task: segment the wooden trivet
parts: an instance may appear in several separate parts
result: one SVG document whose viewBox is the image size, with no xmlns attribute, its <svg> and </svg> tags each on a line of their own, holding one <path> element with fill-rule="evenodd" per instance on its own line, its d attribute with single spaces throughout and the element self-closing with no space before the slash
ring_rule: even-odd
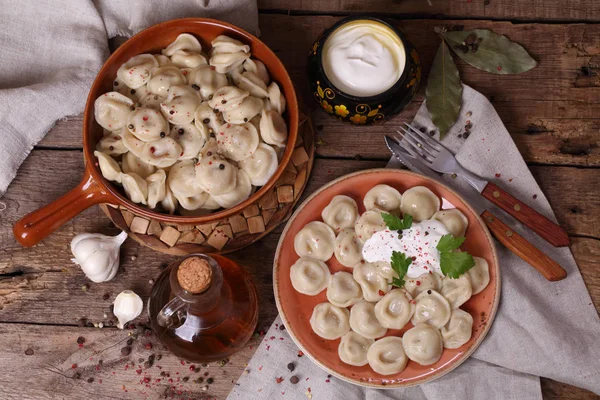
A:
<svg viewBox="0 0 600 400">
<path fill-rule="evenodd" d="M 305 187 L 314 162 L 314 131 L 310 119 L 300 111 L 299 130 L 294 152 L 289 163 L 273 188 L 251 205 L 238 214 L 209 224 L 197 225 L 168 224 L 137 215 L 123 206 L 118 207 L 110 204 L 104 204 L 100 206 L 116 227 L 127 232 L 131 238 L 144 245 L 160 252 L 176 255 L 185 255 L 193 253 L 229 253 L 243 248 L 260 239 L 289 218 Z"/>
</svg>

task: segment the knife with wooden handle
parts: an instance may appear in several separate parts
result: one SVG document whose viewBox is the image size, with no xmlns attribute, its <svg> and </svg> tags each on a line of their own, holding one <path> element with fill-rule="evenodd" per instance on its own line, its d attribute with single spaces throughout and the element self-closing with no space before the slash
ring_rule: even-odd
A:
<svg viewBox="0 0 600 400">
<path fill-rule="evenodd" d="M 503 222 L 495 215 L 485 208 L 484 203 L 480 198 L 474 198 L 464 193 L 460 193 L 480 215 L 488 228 L 496 239 L 515 254 L 531 265 L 550 281 L 556 281 L 564 279 L 568 273 L 556 262 L 517 233 Z M 393 138 L 385 135 L 385 140 L 388 147 L 394 156 L 404 165 L 411 170 L 426 176 L 438 182 L 445 184 L 442 180 L 441 176 L 425 165 L 422 161 L 406 152 Z"/>
</svg>

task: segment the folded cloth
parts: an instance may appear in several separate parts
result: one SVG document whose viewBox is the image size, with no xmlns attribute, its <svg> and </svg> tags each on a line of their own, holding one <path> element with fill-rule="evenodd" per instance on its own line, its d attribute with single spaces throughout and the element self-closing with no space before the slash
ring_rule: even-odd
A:
<svg viewBox="0 0 600 400">
<path fill-rule="evenodd" d="M 16 2 L 9 0 L 0 0 L 2 19 L 0 26 L 0 110 L 0 197 L 4 194 L 9 184 L 15 176 L 18 168 L 36 143 L 41 140 L 58 119 L 83 112 L 88 91 L 96 74 L 109 54 L 108 39 L 115 36 L 130 36 L 147 27 L 166 20 L 185 17 L 211 17 L 233 23 L 253 33 L 258 33 L 258 16 L 256 0 L 58 0 L 41 0 Z"/>
<path fill-rule="evenodd" d="M 501 271 L 501 297 L 498 312 L 489 333 L 480 346 L 466 362 L 440 379 L 416 387 L 384 390 L 364 389 L 329 376 L 306 357 L 298 357 L 298 349 L 284 330 L 280 330 L 281 321 L 278 317 L 248 366 L 249 373 L 241 376 L 228 399 L 263 399 L 280 396 L 283 391 L 286 399 L 306 399 L 308 394 L 317 399 L 425 399 L 432 400 L 471 399 L 541 399 L 540 376 L 581 387 L 600 394 L 600 319 L 569 249 L 553 247 L 489 203 L 489 209 L 511 224 L 516 231 L 563 266 L 568 272 L 567 278 L 558 282 L 548 282 L 538 272 L 507 249 L 496 243 Z M 464 85 L 462 107 L 459 120 L 443 140 L 444 145 L 453 151 L 464 167 L 508 190 L 523 201 L 551 219 L 556 220 L 549 204 L 527 167 L 513 141 L 490 102 L 482 94 Z M 414 123 L 430 130 L 434 128 L 424 104 L 415 117 Z M 459 180 L 445 177 L 449 185 L 465 192 L 474 190 Z M 458 137 L 468 120 L 472 126 L 468 138 Z M 295 386 L 288 379 L 296 374 L 301 380 Z M 388 167 L 400 168 L 399 161 L 392 159 Z M 289 372 L 286 367 L 292 361 L 295 365 L 294 372 Z M 285 379 L 278 384 L 278 377 Z"/>
</svg>

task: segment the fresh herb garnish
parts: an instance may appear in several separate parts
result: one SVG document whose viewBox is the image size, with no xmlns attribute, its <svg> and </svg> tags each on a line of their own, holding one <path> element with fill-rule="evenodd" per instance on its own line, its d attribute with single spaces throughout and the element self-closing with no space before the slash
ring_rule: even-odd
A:
<svg viewBox="0 0 600 400">
<path fill-rule="evenodd" d="M 409 266 L 412 262 L 412 258 L 407 257 L 403 252 L 393 251 L 391 258 L 391 268 L 395 271 L 399 278 L 394 277 L 392 281 L 392 285 L 399 287 L 403 287 L 405 284 L 404 278 L 408 270 Z"/>
<path fill-rule="evenodd" d="M 443 274 L 451 278 L 456 279 L 461 275 L 474 266 L 475 262 L 472 256 L 466 252 L 453 252 L 465 241 L 466 237 L 455 237 L 450 234 L 446 234 L 441 238 L 436 247 L 440 254 L 440 267 Z"/>
<path fill-rule="evenodd" d="M 413 220 L 411 215 L 405 214 L 402 219 L 397 216 L 387 213 L 381 213 L 381 215 L 388 228 L 389 229 L 395 231 L 403 230 L 408 229 L 412 226 L 412 222 Z"/>
</svg>

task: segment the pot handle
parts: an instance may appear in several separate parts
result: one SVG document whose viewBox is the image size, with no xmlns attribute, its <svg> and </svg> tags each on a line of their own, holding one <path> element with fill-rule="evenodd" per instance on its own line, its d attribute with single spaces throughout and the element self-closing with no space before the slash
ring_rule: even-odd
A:
<svg viewBox="0 0 600 400">
<path fill-rule="evenodd" d="M 83 180 L 73 189 L 53 202 L 39 209 L 28 214 L 16 222 L 13 228 L 13 232 L 16 239 L 23 247 L 31 247 L 35 245 L 45 238 L 65 223 L 74 217 L 93 205 L 109 201 L 111 199 L 106 190 L 99 186 L 87 170 L 85 170 Z"/>
</svg>

